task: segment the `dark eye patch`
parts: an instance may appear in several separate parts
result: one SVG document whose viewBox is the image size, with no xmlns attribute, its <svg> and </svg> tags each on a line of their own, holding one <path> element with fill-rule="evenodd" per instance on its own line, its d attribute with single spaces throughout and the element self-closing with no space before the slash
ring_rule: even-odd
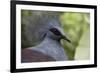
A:
<svg viewBox="0 0 100 73">
<path fill-rule="evenodd" d="M 56 35 L 60 36 L 61 35 L 60 31 L 55 28 L 51 28 L 50 31 L 54 33 Z"/>
</svg>

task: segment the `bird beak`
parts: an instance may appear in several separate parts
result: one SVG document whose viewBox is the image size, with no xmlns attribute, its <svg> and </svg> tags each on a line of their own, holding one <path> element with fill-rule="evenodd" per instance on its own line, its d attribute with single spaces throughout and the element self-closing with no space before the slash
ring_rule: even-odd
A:
<svg viewBox="0 0 100 73">
<path fill-rule="evenodd" d="M 63 39 L 69 42 L 70 43 L 72 42 L 66 37 L 64 32 L 61 28 L 57 27 L 56 27 L 61 33 L 61 39 Z"/>
<path fill-rule="evenodd" d="M 70 43 L 72 42 L 65 36 L 63 34 L 61 38 L 69 42 Z"/>
<path fill-rule="evenodd" d="M 61 39 L 63 39 L 69 42 L 70 44 L 71 42 L 65 35 L 64 31 L 62 29 L 58 28 L 60 30 L 61 34 L 62 34 Z"/>
</svg>

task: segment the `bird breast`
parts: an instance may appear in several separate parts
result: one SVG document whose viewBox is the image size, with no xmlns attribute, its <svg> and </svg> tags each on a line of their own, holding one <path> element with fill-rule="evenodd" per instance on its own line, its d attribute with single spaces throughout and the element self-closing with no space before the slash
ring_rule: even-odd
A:
<svg viewBox="0 0 100 73">
<path fill-rule="evenodd" d="M 49 38 L 48 38 L 44 39 L 44 40 L 40 45 L 33 47 L 28 48 L 28 49 L 32 49 L 31 50 L 39 52 L 44 54 L 53 58 L 57 61 L 63 61 L 67 60 L 67 55 L 65 53 L 64 49 L 61 45 L 60 42 L 53 40 Z"/>
</svg>

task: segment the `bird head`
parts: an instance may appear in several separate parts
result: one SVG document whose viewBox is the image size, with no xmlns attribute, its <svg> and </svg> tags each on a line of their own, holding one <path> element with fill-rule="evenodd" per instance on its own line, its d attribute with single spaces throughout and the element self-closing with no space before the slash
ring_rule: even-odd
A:
<svg viewBox="0 0 100 73">
<path fill-rule="evenodd" d="M 59 41 L 62 39 L 63 39 L 69 42 L 70 44 L 71 41 L 67 38 L 62 30 L 58 28 L 52 28 L 48 30 L 51 32 L 49 32 L 51 36 L 51 38 Z"/>
<path fill-rule="evenodd" d="M 63 39 L 69 42 L 70 44 L 71 41 L 66 37 L 64 32 L 59 22 L 55 20 L 51 20 L 53 21 L 49 22 L 49 26 L 48 24 L 49 28 L 47 35 L 49 38 L 60 41 L 62 39 Z"/>
</svg>

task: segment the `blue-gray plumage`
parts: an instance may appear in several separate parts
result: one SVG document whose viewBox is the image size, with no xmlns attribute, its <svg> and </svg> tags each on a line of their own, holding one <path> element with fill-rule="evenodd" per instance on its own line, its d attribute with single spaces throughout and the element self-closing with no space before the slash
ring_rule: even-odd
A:
<svg viewBox="0 0 100 73">
<path fill-rule="evenodd" d="M 57 61 L 62 61 L 67 60 L 67 57 L 62 46 L 61 46 L 60 42 L 54 40 L 47 37 L 46 37 L 43 42 L 39 45 L 35 47 L 31 47 L 27 49 L 29 49 L 41 52 L 52 57 Z"/>
<path fill-rule="evenodd" d="M 42 35 L 42 42 L 40 43 L 36 46 L 26 48 L 22 50 L 22 62 L 36 62 L 51 61 L 63 61 L 68 60 L 68 58 L 67 54 L 65 54 L 64 48 L 62 46 L 60 42 L 61 39 L 64 39 L 68 41 L 69 42 L 71 41 L 66 38 L 61 26 L 59 21 L 58 18 L 53 18 L 55 19 L 51 18 L 53 19 L 41 19 L 43 20 L 47 20 L 45 23 L 45 24 L 40 23 L 42 22 L 38 22 L 36 23 L 43 24 L 39 26 L 36 27 L 40 27 L 42 28 L 38 30 L 41 30 L 37 32 L 39 33 L 40 31 L 40 36 L 37 37 L 41 37 Z M 28 29 L 30 30 L 27 32 L 29 32 L 27 36 L 29 37 L 32 32 L 30 32 L 29 31 L 32 30 L 30 31 L 34 30 L 31 28 L 33 28 L 30 24 L 30 27 L 28 24 L 27 28 L 28 26 L 27 30 Z M 41 26 L 43 25 L 44 25 L 45 26 Z M 32 35 L 31 36 L 32 38 Z"/>
</svg>

